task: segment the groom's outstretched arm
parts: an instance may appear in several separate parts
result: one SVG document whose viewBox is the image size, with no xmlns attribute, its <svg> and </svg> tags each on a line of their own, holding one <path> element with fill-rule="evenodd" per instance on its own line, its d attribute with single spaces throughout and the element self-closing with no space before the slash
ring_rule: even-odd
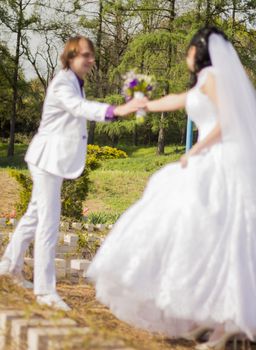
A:
<svg viewBox="0 0 256 350">
<path fill-rule="evenodd" d="M 103 121 L 105 120 L 105 117 L 109 104 L 94 101 L 90 101 L 81 96 L 78 95 L 77 91 L 71 83 L 67 80 L 62 80 L 57 82 L 53 86 L 53 92 L 56 99 L 62 108 L 68 112 L 75 117 L 80 118 L 84 118 L 88 120 Z"/>
</svg>

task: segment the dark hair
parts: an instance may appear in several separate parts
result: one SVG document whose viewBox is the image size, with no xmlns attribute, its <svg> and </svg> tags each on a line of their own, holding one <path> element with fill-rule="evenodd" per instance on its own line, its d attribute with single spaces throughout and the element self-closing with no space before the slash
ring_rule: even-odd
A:
<svg viewBox="0 0 256 350">
<path fill-rule="evenodd" d="M 71 59 L 77 56 L 78 52 L 79 44 L 80 40 L 85 40 L 88 44 L 89 47 L 93 54 L 95 53 L 95 50 L 93 42 L 88 38 L 80 35 L 77 35 L 77 36 L 69 38 L 65 45 L 65 46 L 60 58 L 62 63 L 63 69 L 67 69 L 69 68 L 70 60 Z"/>
<path fill-rule="evenodd" d="M 224 39 L 228 40 L 224 32 L 214 26 L 210 26 L 210 27 L 207 26 L 202 28 L 196 32 L 196 33 L 191 40 L 189 44 L 188 49 L 192 46 L 196 47 L 194 70 L 191 74 L 191 79 L 190 86 L 192 87 L 196 84 L 197 80 L 197 74 L 204 68 L 208 66 L 211 66 L 212 64 L 209 52 L 209 38 L 211 34 L 215 33 L 221 35 Z"/>
</svg>

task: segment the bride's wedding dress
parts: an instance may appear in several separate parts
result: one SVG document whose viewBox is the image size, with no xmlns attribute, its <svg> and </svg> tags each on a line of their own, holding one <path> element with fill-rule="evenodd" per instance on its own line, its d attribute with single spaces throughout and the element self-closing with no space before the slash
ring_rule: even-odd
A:
<svg viewBox="0 0 256 350">
<path fill-rule="evenodd" d="M 250 336 L 256 333 L 256 220 L 247 204 L 243 189 L 235 174 L 236 149 L 232 142 L 226 143 L 219 142 L 198 155 L 191 157 L 186 168 L 182 168 L 179 162 L 165 166 L 152 176 L 141 199 L 126 211 L 119 219 L 99 250 L 90 267 L 87 274 L 95 283 L 97 298 L 111 309 L 118 318 L 136 326 L 149 330 L 162 332 L 169 336 L 178 336 L 188 331 L 197 324 L 211 327 L 217 324 L 224 324 L 227 331 L 242 330 Z M 214 127 L 218 117 L 217 108 L 209 98 L 201 90 L 209 73 L 216 74 L 215 68 L 207 67 L 200 72 L 196 86 L 188 92 L 186 103 L 187 113 L 196 124 L 199 131 L 199 139 L 205 138 Z M 225 147 L 230 147 L 234 155 L 233 164 L 229 171 L 225 165 Z"/>
</svg>

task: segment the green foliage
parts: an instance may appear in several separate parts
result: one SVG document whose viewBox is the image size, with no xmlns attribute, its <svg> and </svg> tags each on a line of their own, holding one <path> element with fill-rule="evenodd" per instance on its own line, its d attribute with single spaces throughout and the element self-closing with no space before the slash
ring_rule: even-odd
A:
<svg viewBox="0 0 256 350">
<path fill-rule="evenodd" d="M 94 157 L 98 160 L 112 159 L 127 158 L 128 156 L 125 152 L 116 148 L 111 147 L 107 146 L 101 147 L 97 145 L 88 145 L 87 147 L 88 157 Z"/>
<path fill-rule="evenodd" d="M 82 204 L 87 194 L 88 190 L 88 178 L 89 170 L 85 169 L 81 176 L 75 180 L 64 180 L 62 188 L 61 196 L 62 208 L 62 215 L 73 218 L 80 219 L 82 214 Z M 9 172 L 18 182 L 21 185 L 20 198 L 19 202 L 16 207 L 18 216 L 22 216 L 26 211 L 31 197 L 32 187 L 32 181 L 30 175 L 23 172 L 17 170 L 11 169 Z"/>
<path fill-rule="evenodd" d="M 28 204 L 30 200 L 32 188 L 32 181 L 30 177 L 24 173 L 17 170 L 11 169 L 10 171 L 9 169 L 9 174 L 16 179 L 16 180 L 21 186 L 20 196 L 20 200 L 16 207 L 17 212 L 18 216 L 20 216 L 24 214 L 27 208 Z"/>
<path fill-rule="evenodd" d="M 87 258 L 91 260 L 95 255 L 96 252 L 100 246 L 102 242 L 101 241 L 102 236 L 94 237 L 96 236 L 92 237 L 93 236 L 89 233 L 84 233 L 79 232 L 78 235 L 78 251 L 82 250 L 83 252 L 86 251 L 86 255 L 85 258 Z"/>
<path fill-rule="evenodd" d="M 116 213 L 100 212 L 90 212 L 88 216 L 88 223 L 95 224 L 93 225 L 100 224 L 114 224 L 117 220 L 119 218 L 120 214 Z"/>
<path fill-rule="evenodd" d="M 97 168 L 102 160 L 113 159 L 128 158 L 127 154 L 123 151 L 113 148 L 107 146 L 103 147 L 88 145 L 88 151 L 85 169 L 80 177 L 74 180 L 64 180 L 61 193 L 62 211 L 63 216 L 76 219 L 81 219 L 82 213 L 83 202 L 87 196 L 89 183 L 89 172 Z M 18 181 L 21 186 L 20 199 L 16 209 L 19 216 L 23 215 L 27 208 L 31 196 L 32 186 L 32 181 L 29 174 L 11 168 L 10 175 L 12 176 Z"/>
<path fill-rule="evenodd" d="M 64 180 L 62 188 L 61 198 L 62 206 L 62 215 L 68 217 L 74 218 L 76 219 L 80 219 L 82 214 L 82 204 L 87 195 L 88 191 L 88 179 L 89 169 L 85 167 L 85 169 L 80 177 L 74 180 Z"/>
</svg>

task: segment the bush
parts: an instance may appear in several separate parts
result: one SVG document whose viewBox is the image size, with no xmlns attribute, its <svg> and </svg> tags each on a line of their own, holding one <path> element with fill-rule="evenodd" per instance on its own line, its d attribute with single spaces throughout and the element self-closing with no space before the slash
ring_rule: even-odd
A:
<svg viewBox="0 0 256 350">
<path fill-rule="evenodd" d="M 62 206 L 62 215 L 65 216 L 77 219 L 80 219 L 82 214 L 82 204 L 88 192 L 88 184 L 89 180 L 88 178 L 89 170 L 85 169 L 80 177 L 74 180 L 64 180 L 62 188 L 61 198 Z M 27 175 L 17 170 L 10 170 L 10 175 L 14 177 L 20 184 L 22 188 L 20 192 L 20 198 L 19 202 L 16 207 L 17 212 L 18 216 L 22 216 L 26 211 L 30 200 L 32 189 L 32 181 L 30 175 Z"/>
<path fill-rule="evenodd" d="M 100 224 L 114 224 L 117 220 L 119 218 L 120 214 L 117 213 L 115 214 L 103 212 L 91 212 L 88 216 L 88 223 L 95 224 L 93 225 Z"/>
<path fill-rule="evenodd" d="M 88 150 L 85 169 L 80 177 L 74 180 L 64 180 L 62 188 L 61 198 L 62 204 L 62 215 L 66 217 L 77 219 L 81 219 L 82 213 L 82 205 L 88 193 L 89 175 L 89 171 L 96 169 L 100 164 L 100 160 L 119 158 L 126 158 L 127 154 L 124 152 L 115 148 L 107 147 L 103 147 L 88 145 Z M 10 175 L 14 177 L 21 185 L 22 189 L 20 193 L 20 200 L 16 208 L 18 216 L 22 216 L 26 210 L 31 196 L 32 186 L 32 181 L 29 175 L 27 175 L 17 170 L 10 170 Z"/>
<path fill-rule="evenodd" d="M 74 180 L 64 180 L 62 188 L 61 200 L 62 202 L 62 215 L 66 217 L 70 217 L 80 220 L 82 213 L 82 205 L 85 198 L 88 192 L 89 174 L 89 169 L 85 167 L 85 169 L 80 177 Z"/>
<path fill-rule="evenodd" d="M 123 151 L 113 147 L 105 146 L 101 147 L 97 145 L 88 145 L 87 152 L 88 150 L 88 156 L 95 156 L 96 158 L 97 159 L 102 160 L 109 159 L 113 159 L 126 158 L 129 156 Z"/>
<path fill-rule="evenodd" d="M 20 197 L 20 201 L 19 202 L 16 206 L 17 214 L 18 216 L 22 216 L 25 212 L 27 208 L 28 204 L 30 200 L 32 189 L 32 181 L 30 177 L 22 172 L 12 169 L 9 172 L 11 176 L 15 178 L 17 182 L 21 185 Z"/>
</svg>

